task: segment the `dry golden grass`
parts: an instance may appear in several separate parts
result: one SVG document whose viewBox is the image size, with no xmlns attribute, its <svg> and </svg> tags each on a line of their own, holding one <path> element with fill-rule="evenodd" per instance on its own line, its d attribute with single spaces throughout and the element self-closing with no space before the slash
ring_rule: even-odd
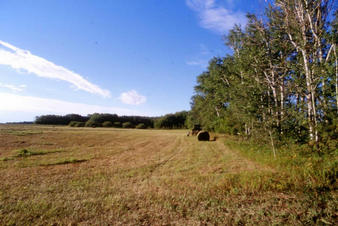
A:
<svg viewBox="0 0 338 226">
<path fill-rule="evenodd" d="M 212 142 L 198 142 L 196 137 L 186 137 L 186 131 L 146 130 L 91 128 L 75 128 L 28 125 L 0 125 L 0 225 L 78 225 L 170 225 L 231 224 L 302 224 L 312 217 L 305 196 L 290 192 L 276 181 L 280 176 L 276 170 L 249 160 L 226 147 L 222 139 Z M 21 156 L 16 153 L 23 148 L 34 154 L 27 156 Z"/>
</svg>

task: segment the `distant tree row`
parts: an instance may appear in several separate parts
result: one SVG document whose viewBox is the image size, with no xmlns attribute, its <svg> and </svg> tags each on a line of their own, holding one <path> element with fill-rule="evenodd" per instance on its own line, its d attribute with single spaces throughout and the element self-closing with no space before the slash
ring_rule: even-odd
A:
<svg viewBox="0 0 338 226">
<path fill-rule="evenodd" d="M 133 128 L 141 124 L 141 127 L 146 128 L 154 128 L 154 118 L 142 116 L 119 116 L 115 114 L 103 114 L 95 113 L 87 116 L 83 116 L 76 114 L 68 114 L 63 116 L 57 115 L 44 115 L 36 117 L 35 124 L 61 125 L 80 126 L 95 127 L 103 127 L 101 126 L 110 127 L 116 127 Z"/>
<path fill-rule="evenodd" d="M 102 126 L 107 127 L 111 127 L 136 128 L 134 127 L 153 128 L 154 126 L 154 118 L 150 117 L 140 116 L 119 116 L 116 114 L 102 114 L 96 113 L 91 115 L 88 121 L 86 122 L 86 126 L 92 127 L 94 126 L 98 127 Z"/>
<path fill-rule="evenodd" d="M 101 114 L 97 113 L 86 116 L 83 116 L 75 114 L 70 114 L 62 116 L 58 115 L 44 115 L 36 117 L 35 124 L 61 125 L 68 125 L 74 127 L 105 127 L 128 128 L 137 128 L 139 129 L 154 128 L 175 129 L 186 128 L 186 124 L 185 124 L 188 113 L 189 112 L 183 111 L 172 114 L 168 114 L 161 117 L 130 116 L 119 116 L 116 114 Z"/>
<path fill-rule="evenodd" d="M 233 49 L 233 54 L 222 58 L 213 58 L 210 62 L 207 71 L 198 76 L 195 94 L 192 98 L 192 109 L 188 117 L 188 124 L 201 124 L 205 129 L 234 134 L 240 134 L 247 137 L 265 138 L 272 141 L 324 144 L 332 149 L 337 148 L 338 117 L 338 53 L 337 49 L 338 39 L 338 14 L 335 1 L 331 0 L 320 1 L 308 0 L 276 0 L 271 3 L 264 18 L 260 19 L 253 15 L 248 15 L 248 23 L 244 29 L 238 26 L 234 27 L 225 38 L 227 45 Z"/>
<path fill-rule="evenodd" d="M 71 121 L 84 122 L 88 121 L 90 117 L 91 116 L 83 116 L 76 114 L 68 114 L 63 116 L 57 115 L 47 115 L 37 116 L 35 122 L 36 124 L 55 125 L 68 125 Z"/>
<path fill-rule="evenodd" d="M 177 112 L 173 114 L 168 114 L 163 116 L 156 119 L 154 124 L 155 128 L 172 129 L 180 129 L 187 128 L 186 120 L 188 115 L 188 112 L 186 111 L 180 111 L 182 112 Z"/>
</svg>

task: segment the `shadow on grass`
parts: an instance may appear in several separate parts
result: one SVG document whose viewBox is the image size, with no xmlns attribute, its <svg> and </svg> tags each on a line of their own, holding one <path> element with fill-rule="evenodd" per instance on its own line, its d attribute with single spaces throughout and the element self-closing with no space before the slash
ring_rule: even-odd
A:
<svg viewBox="0 0 338 226">
<path fill-rule="evenodd" d="M 88 159 L 76 159 L 72 158 L 70 159 L 66 159 L 51 163 L 40 164 L 40 166 L 51 166 L 56 165 L 71 164 L 80 163 L 88 161 Z"/>
<path fill-rule="evenodd" d="M 41 131 L 25 131 L 9 130 L 11 131 L 7 131 L 5 134 L 13 135 L 18 136 L 23 136 L 36 135 L 43 134 L 43 132 Z"/>
</svg>

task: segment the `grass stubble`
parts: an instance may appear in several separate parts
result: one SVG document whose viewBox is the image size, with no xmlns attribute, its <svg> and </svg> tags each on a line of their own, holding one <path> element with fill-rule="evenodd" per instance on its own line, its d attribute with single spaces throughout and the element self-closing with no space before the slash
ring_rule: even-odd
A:
<svg viewBox="0 0 338 226">
<path fill-rule="evenodd" d="M 300 174 L 304 171 L 293 171 L 288 168 L 266 161 L 260 161 L 245 154 L 241 149 L 230 142 L 232 138 L 221 138 L 214 142 L 198 142 L 195 137 L 185 137 L 186 131 L 147 130 L 92 128 L 77 128 L 25 125 L 0 125 L 0 225 L 112 225 L 199 225 L 204 224 L 221 225 L 248 224 L 255 225 L 288 224 L 297 225 L 310 224 L 334 224 L 337 220 L 337 193 L 335 187 L 320 193 L 315 189 L 305 189 L 308 179 Z"/>
</svg>

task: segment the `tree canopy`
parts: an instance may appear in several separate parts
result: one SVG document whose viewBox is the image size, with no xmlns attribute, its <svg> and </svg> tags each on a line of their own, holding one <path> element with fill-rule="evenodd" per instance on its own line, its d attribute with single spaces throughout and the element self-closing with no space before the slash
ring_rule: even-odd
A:
<svg viewBox="0 0 338 226">
<path fill-rule="evenodd" d="M 332 12 L 334 1 L 294 0 L 276 0 L 267 8 L 265 18 L 260 18 L 251 14 L 247 15 L 248 19 L 247 25 L 243 28 L 235 26 L 225 38 L 226 45 L 233 49 L 233 55 L 211 59 L 207 71 L 198 76 L 195 92 L 191 104 L 192 108 L 188 118 L 191 124 L 200 124 L 206 129 L 234 134 L 240 134 L 247 137 L 264 137 L 280 141 L 290 141 L 302 143 L 309 142 L 319 143 L 337 139 L 337 112 L 338 98 L 337 83 L 338 79 L 337 50 L 338 37 L 337 32 L 337 12 Z"/>
</svg>

